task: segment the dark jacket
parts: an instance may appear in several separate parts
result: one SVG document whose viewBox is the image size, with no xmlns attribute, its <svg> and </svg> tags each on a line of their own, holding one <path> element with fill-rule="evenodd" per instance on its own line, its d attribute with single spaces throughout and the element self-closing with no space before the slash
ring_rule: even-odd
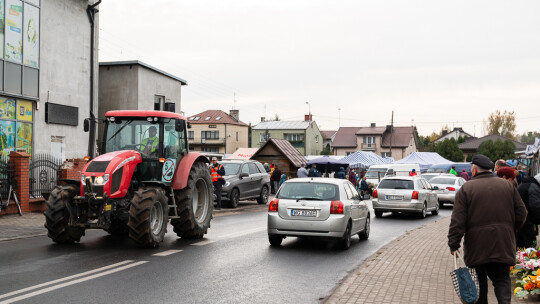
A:
<svg viewBox="0 0 540 304">
<path fill-rule="evenodd" d="M 471 180 L 464 184 L 456 194 L 448 235 L 448 244 L 452 252 L 460 248 L 461 239 L 465 236 L 464 241 L 464 255 L 466 266 L 473 267 L 492 262 L 510 265 L 515 265 L 516 246 L 515 233 L 523 224 L 528 214 L 516 188 L 506 180 L 496 177 L 490 172 L 482 172 L 471 178 Z"/>
<path fill-rule="evenodd" d="M 521 184 L 518 187 L 518 191 L 527 209 L 528 213 L 526 222 L 516 234 L 516 242 L 518 248 L 525 248 L 532 247 L 538 233 L 538 228 L 535 222 L 535 217 L 536 210 L 531 210 L 531 206 L 540 206 L 540 186 L 538 182 L 532 177 L 524 177 Z"/>
<path fill-rule="evenodd" d="M 339 171 L 336 173 L 334 177 L 340 179 L 345 179 L 346 177 L 346 175 L 343 167 L 340 167 Z"/>
<path fill-rule="evenodd" d="M 274 181 L 280 181 L 282 173 L 281 172 L 277 167 L 275 167 L 273 172 L 271 176 L 271 180 Z"/>
<path fill-rule="evenodd" d="M 469 176 L 467 172 L 466 171 L 462 171 L 460 175 L 461 178 L 465 179 L 465 181 L 468 181 L 469 180 Z"/>
<path fill-rule="evenodd" d="M 311 167 L 308 173 L 308 177 L 318 177 L 318 175 L 319 177 L 318 170 L 312 167 L 312 169 Z"/>
<path fill-rule="evenodd" d="M 368 183 L 364 180 L 362 178 L 360 185 L 360 189 L 363 190 L 368 190 L 369 188 Z"/>
<path fill-rule="evenodd" d="M 351 170 L 349 173 L 348 179 L 355 187 L 357 184 L 357 182 L 355 173 Z"/>
</svg>

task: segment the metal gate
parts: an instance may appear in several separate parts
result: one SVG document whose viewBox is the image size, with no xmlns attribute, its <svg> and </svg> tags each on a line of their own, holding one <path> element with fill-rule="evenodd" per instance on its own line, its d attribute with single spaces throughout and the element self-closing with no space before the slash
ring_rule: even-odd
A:
<svg viewBox="0 0 540 304">
<path fill-rule="evenodd" d="M 29 171 L 30 169 L 30 197 L 36 198 L 42 196 L 42 193 L 49 193 L 56 187 L 59 173 L 62 160 L 55 158 L 48 154 L 35 154 L 30 162 Z"/>
<path fill-rule="evenodd" d="M 9 156 L 7 155 L 0 155 L 0 195 L 1 195 L 3 199 L 7 199 L 8 194 L 9 190 L 9 185 L 13 183 L 12 174 L 13 170 L 9 163 Z"/>
</svg>

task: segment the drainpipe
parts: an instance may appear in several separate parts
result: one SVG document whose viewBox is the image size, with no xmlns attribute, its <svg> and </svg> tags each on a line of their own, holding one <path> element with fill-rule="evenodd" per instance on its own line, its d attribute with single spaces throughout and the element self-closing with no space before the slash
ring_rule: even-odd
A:
<svg viewBox="0 0 540 304">
<path fill-rule="evenodd" d="M 90 48 L 90 108 L 89 106 L 90 120 L 89 140 L 88 149 L 88 156 L 93 160 L 95 153 L 95 142 L 96 132 L 95 128 L 96 118 L 94 114 L 94 55 L 95 33 L 95 16 L 99 11 L 96 7 L 100 4 L 102 0 L 100 0 L 92 5 L 88 5 L 87 12 L 91 27 Z"/>
</svg>

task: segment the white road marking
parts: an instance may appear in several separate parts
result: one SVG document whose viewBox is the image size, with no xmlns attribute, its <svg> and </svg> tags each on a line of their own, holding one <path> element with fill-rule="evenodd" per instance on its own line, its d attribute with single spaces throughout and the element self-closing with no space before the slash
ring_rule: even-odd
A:
<svg viewBox="0 0 540 304">
<path fill-rule="evenodd" d="M 161 252 L 151 255 L 153 256 L 157 256 L 162 257 L 170 255 L 177 253 L 182 252 L 182 250 L 169 250 Z"/>
<path fill-rule="evenodd" d="M 135 262 L 132 260 L 128 260 L 106 266 L 85 272 L 78 274 L 59 279 L 32 286 L 22 289 L 11 292 L 1 295 L 0 294 L 0 299 L 6 298 L 18 294 L 50 285 L 56 284 L 65 281 L 92 274 L 94 273 L 103 271 L 112 268 L 120 266 L 125 264 Z"/>
<path fill-rule="evenodd" d="M 249 230 L 241 231 L 217 237 L 213 240 L 209 239 L 199 242 L 191 244 L 191 245 L 196 246 L 201 246 L 206 245 L 212 243 L 216 241 L 229 239 L 258 232 L 261 231 L 268 229 L 265 225 L 264 227 L 260 227 Z"/>
<path fill-rule="evenodd" d="M 39 290 L 23 295 L 0 302 L 0 304 L 6 304 L 11 303 L 29 298 L 45 293 L 72 285 L 87 281 L 103 276 L 107 275 L 127 269 L 144 264 L 149 262 L 147 261 L 141 261 L 130 264 L 116 268 L 100 273 L 68 282 L 67 282 L 53 286 Z"/>
</svg>

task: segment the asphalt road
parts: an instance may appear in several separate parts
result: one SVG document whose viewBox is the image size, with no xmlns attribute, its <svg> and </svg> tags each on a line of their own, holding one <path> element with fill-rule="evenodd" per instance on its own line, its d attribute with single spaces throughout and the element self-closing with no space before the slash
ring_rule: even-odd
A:
<svg viewBox="0 0 540 304">
<path fill-rule="evenodd" d="M 332 293 L 342 279 L 381 247 L 409 230 L 451 214 L 451 209 L 444 208 L 438 216 L 429 215 L 426 219 L 418 219 L 410 216 L 386 214 L 382 219 L 372 217 L 370 240 L 362 241 L 354 236 L 352 247 L 347 251 L 336 250 L 332 241 L 302 240 L 287 237 L 280 248 L 269 247 L 266 231 L 266 211 L 227 215 L 214 218 L 211 228 L 205 239 L 194 241 L 178 239 L 170 227 L 164 243 L 157 249 L 137 249 L 129 239 L 110 236 L 101 231 L 88 231 L 79 244 L 67 245 L 57 245 L 45 236 L 0 243 L 0 303 L 229 303 L 317 303 Z"/>
</svg>

